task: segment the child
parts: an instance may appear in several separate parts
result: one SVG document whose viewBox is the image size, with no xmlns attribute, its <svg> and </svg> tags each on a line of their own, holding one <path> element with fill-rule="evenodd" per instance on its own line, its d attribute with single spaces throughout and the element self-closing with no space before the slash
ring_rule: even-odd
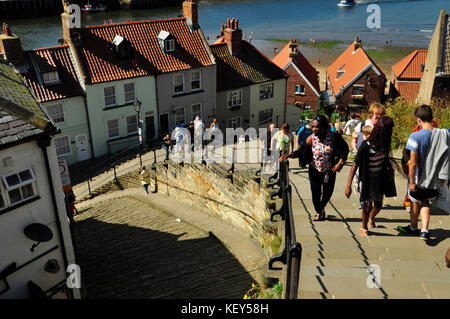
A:
<svg viewBox="0 0 450 319">
<path fill-rule="evenodd" d="M 366 140 L 368 139 L 372 131 L 373 127 L 369 125 L 365 125 L 362 129 L 363 139 Z M 353 180 L 353 186 L 355 193 L 358 192 L 359 194 L 360 190 L 360 185 L 358 185 L 359 173 L 359 169 L 358 169 L 355 174 L 355 176 Z M 360 206 L 359 209 L 362 209 L 362 206 L 360 202 Z"/>
<path fill-rule="evenodd" d="M 139 178 L 141 183 L 144 188 L 146 195 L 150 194 L 149 193 L 148 191 L 148 187 L 150 183 L 150 174 L 148 170 L 146 170 L 145 166 L 141 166 L 140 170 L 140 174 Z"/>
</svg>

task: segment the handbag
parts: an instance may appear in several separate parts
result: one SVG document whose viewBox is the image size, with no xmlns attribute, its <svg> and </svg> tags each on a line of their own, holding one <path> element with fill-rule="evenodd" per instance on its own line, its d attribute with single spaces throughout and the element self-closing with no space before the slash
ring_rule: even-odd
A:
<svg viewBox="0 0 450 319">
<path fill-rule="evenodd" d="M 396 188 L 395 183 L 395 171 L 390 161 L 389 157 L 386 157 L 385 165 L 385 169 L 383 171 L 383 175 L 384 187 L 383 187 L 385 191 L 384 193 L 385 197 L 393 197 L 397 196 Z"/>
</svg>

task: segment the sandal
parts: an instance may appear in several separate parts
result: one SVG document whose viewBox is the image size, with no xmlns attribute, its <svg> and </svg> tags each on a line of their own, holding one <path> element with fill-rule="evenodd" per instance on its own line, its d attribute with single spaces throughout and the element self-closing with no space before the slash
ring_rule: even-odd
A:
<svg viewBox="0 0 450 319">
<path fill-rule="evenodd" d="M 313 219 L 315 221 L 324 221 L 326 219 L 326 215 L 324 210 L 323 209 L 321 213 L 316 213 L 316 214 Z"/>
<path fill-rule="evenodd" d="M 365 237 L 367 237 L 369 234 L 367 229 L 360 229 L 360 236 Z"/>
</svg>

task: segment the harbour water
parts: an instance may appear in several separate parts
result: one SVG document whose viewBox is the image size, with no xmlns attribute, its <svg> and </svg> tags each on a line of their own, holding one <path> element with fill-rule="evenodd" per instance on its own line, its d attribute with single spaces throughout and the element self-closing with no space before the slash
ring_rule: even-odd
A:
<svg viewBox="0 0 450 319">
<path fill-rule="evenodd" d="M 201 0 L 199 4 L 199 23 L 210 42 L 214 41 L 220 29 L 220 25 L 226 22 L 226 18 L 237 18 L 247 40 L 250 36 L 255 40 L 284 39 L 295 38 L 299 41 L 308 41 L 312 39 L 319 41 L 342 41 L 348 44 L 357 34 L 366 44 L 381 45 L 388 41 L 395 46 L 427 48 L 441 9 L 450 10 L 450 0 L 398 0 L 378 1 L 360 0 L 357 6 L 350 8 L 341 8 L 337 6 L 338 0 L 279 0 L 275 1 L 263 0 Z M 57 45 L 62 33 L 60 16 L 41 18 L 5 21 L 9 24 L 13 32 L 21 38 L 24 49 L 31 49 Z M 182 14 L 182 6 L 149 10 L 119 10 L 82 16 L 82 25 L 92 25 L 140 20 L 176 17 Z M 380 9 L 381 28 L 368 28 L 367 21 L 372 12 L 367 12 L 369 4 L 377 4 Z"/>
</svg>

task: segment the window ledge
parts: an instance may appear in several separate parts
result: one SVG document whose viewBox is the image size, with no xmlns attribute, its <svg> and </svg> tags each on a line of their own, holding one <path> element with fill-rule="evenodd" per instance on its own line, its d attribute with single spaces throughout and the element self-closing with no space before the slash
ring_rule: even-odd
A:
<svg viewBox="0 0 450 319">
<path fill-rule="evenodd" d="M 175 93 L 172 97 L 178 97 L 185 96 L 193 94 L 205 92 L 204 91 L 203 89 L 196 89 L 198 90 L 194 90 L 190 92 Z"/>
<path fill-rule="evenodd" d="M 304 96 L 307 94 L 303 93 L 295 93 L 295 95 L 299 95 Z"/>
<path fill-rule="evenodd" d="M 37 196 L 32 197 L 23 201 L 6 208 L 0 210 L 0 215 L 6 213 L 10 211 L 26 205 L 30 203 L 40 199 L 41 198 L 38 194 Z"/>
<path fill-rule="evenodd" d="M 228 106 L 228 108 L 230 111 L 239 110 L 241 107 L 241 105 L 235 105 L 233 106 Z"/>
<path fill-rule="evenodd" d="M 124 104 L 119 105 L 117 104 L 109 106 L 106 106 L 102 109 L 105 110 L 109 110 L 123 107 L 132 105 L 134 104 L 134 100 L 133 102 L 128 102 Z"/>
</svg>

